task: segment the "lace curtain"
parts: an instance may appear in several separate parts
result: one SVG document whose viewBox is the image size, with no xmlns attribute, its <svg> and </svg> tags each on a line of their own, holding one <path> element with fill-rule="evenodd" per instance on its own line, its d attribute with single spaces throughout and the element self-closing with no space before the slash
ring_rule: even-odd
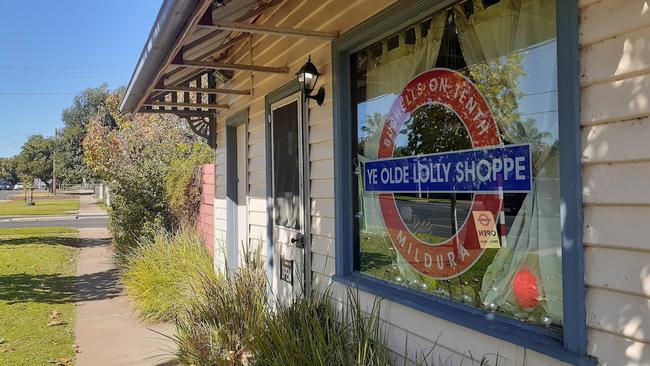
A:
<svg viewBox="0 0 650 366">
<path fill-rule="evenodd" d="M 369 62 L 367 73 L 367 81 L 366 96 L 368 101 L 377 98 L 391 98 L 391 102 L 401 90 L 405 84 L 418 74 L 433 68 L 437 59 L 449 12 L 442 12 L 433 17 L 425 36 L 422 38 L 422 23 L 417 27 L 415 32 L 416 38 L 414 44 L 407 44 L 405 31 L 399 33 L 399 46 L 388 51 L 388 40 L 382 41 L 382 54 Z M 363 192 L 362 178 L 360 175 L 359 186 L 359 191 L 362 198 L 360 205 L 360 229 L 370 233 L 385 232 L 385 227 L 380 210 L 378 195 Z M 358 156 L 359 172 L 363 172 L 363 164 L 368 160 L 376 159 L 381 129 L 376 127 L 370 128 L 364 144 L 364 154 Z M 407 281 L 417 279 L 423 282 L 427 281 L 423 276 L 412 270 L 410 266 L 397 254 L 397 266 L 403 278 Z"/>
<path fill-rule="evenodd" d="M 560 197 L 559 184 L 559 157 L 557 145 L 547 148 L 532 136 L 520 136 L 519 143 L 532 143 L 536 161 L 535 168 L 536 175 L 532 191 L 528 193 L 508 232 L 506 239 L 507 247 L 500 249 L 487 270 L 482 282 L 481 300 L 486 307 L 496 305 L 502 310 L 524 318 L 531 315 L 517 303 L 513 290 L 513 280 L 519 271 L 526 269 L 537 277 L 540 284 L 540 302 L 545 314 L 534 314 L 540 316 L 548 316 L 556 323 L 562 323 L 561 236 L 561 226 L 559 218 Z M 514 52 L 522 52 L 536 45 L 555 38 L 555 0 L 502 0 L 486 9 L 480 0 L 473 0 L 474 13 L 468 18 L 460 7 L 455 8 L 455 19 L 462 51 L 469 66 L 491 62 L 499 62 Z"/>
</svg>

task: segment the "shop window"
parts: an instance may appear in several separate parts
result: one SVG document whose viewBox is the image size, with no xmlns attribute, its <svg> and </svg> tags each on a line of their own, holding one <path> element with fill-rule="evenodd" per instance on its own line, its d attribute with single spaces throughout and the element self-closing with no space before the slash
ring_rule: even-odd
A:
<svg viewBox="0 0 650 366">
<path fill-rule="evenodd" d="M 352 181 L 356 271 L 409 289 L 478 308 L 536 326 L 562 331 L 563 323 L 562 253 L 560 209 L 560 172 L 555 1 L 537 0 L 520 1 L 502 0 L 489 2 L 468 2 L 430 14 L 428 20 L 416 22 L 379 41 L 382 52 L 378 52 L 378 43 L 350 54 L 351 113 L 353 138 L 351 156 L 356 173 Z"/>
<path fill-rule="evenodd" d="M 573 364 L 596 366 L 597 361 L 587 355 L 580 160 L 579 16 L 576 1 L 516 0 L 418 0 L 396 3 L 332 42 L 335 168 L 336 280 L 389 300 Z"/>
</svg>

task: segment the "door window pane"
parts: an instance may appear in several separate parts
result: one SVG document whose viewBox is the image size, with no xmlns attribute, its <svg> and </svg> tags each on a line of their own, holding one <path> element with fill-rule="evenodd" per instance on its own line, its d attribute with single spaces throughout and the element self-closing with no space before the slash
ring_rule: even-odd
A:
<svg viewBox="0 0 650 366">
<path fill-rule="evenodd" d="M 488 3 L 480 1 L 466 2 L 436 14 L 351 55 L 351 69 L 355 144 L 354 148 L 357 240 L 360 248 L 358 269 L 363 273 L 541 326 L 562 327 L 560 187 L 558 135 L 555 0 L 501 0 Z"/>
<path fill-rule="evenodd" d="M 298 102 L 294 101 L 272 111 L 273 157 L 273 188 L 274 224 L 298 230 L 301 228 L 300 215 L 300 188 L 299 183 L 300 175 L 299 140 L 298 117 Z"/>
</svg>

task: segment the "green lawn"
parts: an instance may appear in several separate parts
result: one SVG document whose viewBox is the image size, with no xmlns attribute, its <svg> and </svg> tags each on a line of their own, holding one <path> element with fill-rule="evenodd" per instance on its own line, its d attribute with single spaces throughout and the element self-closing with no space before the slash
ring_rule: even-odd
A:
<svg viewBox="0 0 650 366">
<path fill-rule="evenodd" d="M 25 366 L 57 364 L 62 365 L 73 365 L 75 353 L 73 346 L 75 279 L 77 230 L 64 228 L 29 228 L 27 229 L 0 229 L 0 365 Z"/>
<path fill-rule="evenodd" d="M 397 256 L 390 239 L 387 235 L 375 234 L 367 234 L 361 234 L 360 246 L 361 250 L 360 265 L 362 273 L 367 274 L 391 281 L 400 273 L 393 265 L 396 260 Z M 469 294 L 478 304 L 478 295 L 480 292 L 483 277 L 487 268 L 496 254 L 498 249 L 486 249 L 482 256 L 473 266 L 460 276 L 450 280 L 440 280 L 436 281 L 436 286 L 429 286 L 427 290 L 433 292 L 437 289 L 444 289 L 448 297 L 456 299 L 461 298 L 463 294 Z M 441 242 L 445 239 L 443 238 L 428 234 L 419 234 L 431 243 Z"/>
<path fill-rule="evenodd" d="M 41 200 L 35 199 L 35 205 L 26 205 L 23 200 L 15 200 L 0 203 L 0 216 L 11 216 L 34 215 L 61 215 L 73 213 L 77 213 L 79 209 L 79 199 Z"/>
</svg>

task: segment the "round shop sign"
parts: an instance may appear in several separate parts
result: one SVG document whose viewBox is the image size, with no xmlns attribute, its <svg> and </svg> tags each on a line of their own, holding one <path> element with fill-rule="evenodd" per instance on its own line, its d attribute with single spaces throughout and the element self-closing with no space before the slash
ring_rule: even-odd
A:
<svg viewBox="0 0 650 366">
<path fill-rule="evenodd" d="M 470 138 L 473 149 L 481 149 L 502 144 L 497 125 L 486 101 L 473 83 L 461 74 L 453 70 L 438 68 L 419 74 L 406 85 L 391 107 L 383 128 L 379 143 L 378 158 L 392 158 L 395 151 L 397 137 L 404 124 L 409 121 L 413 112 L 422 106 L 438 104 L 447 107 L 457 115 L 465 126 Z M 497 193 L 475 193 L 467 219 L 452 237 L 442 243 L 434 244 L 422 241 L 411 232 L 400 216 L 394 193 L 379 193 L 379 200 L 384 222 L 394 247 L 410 266 L 422 274 L 437 279 L 448 279 L 460 275 L 472 266 L 480 257 L 485 249 L 480 242 L 475 221 L 468 218 L 475 217 L 488 221 L 490 213 L 495 218 L 501 207 L 502 202 Z"/>
</svg>

